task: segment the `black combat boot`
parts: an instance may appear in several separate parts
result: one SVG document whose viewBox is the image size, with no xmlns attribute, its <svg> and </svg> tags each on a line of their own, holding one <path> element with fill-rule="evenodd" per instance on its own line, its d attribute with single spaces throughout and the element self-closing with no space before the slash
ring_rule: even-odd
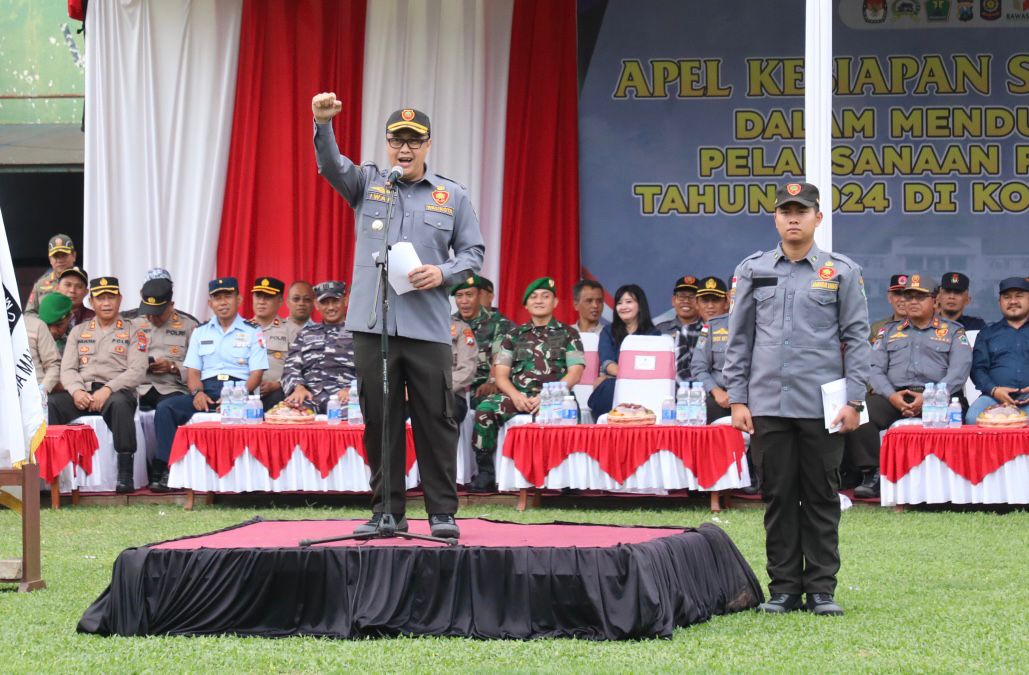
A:
<svg viewBox="0 0 1029 675">
<path fill-rule="evenodd" d="M 130 493 L 134 491 L 134 480 L 133 476 L 134 462 L 134 453 L 117 452 L 117 476 L 116 493 Z"/>
</svg>

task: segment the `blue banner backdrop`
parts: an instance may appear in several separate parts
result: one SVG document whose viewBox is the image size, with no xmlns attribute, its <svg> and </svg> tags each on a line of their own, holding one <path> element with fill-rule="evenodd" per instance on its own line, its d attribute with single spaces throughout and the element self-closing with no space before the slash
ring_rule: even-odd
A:
<svg viewBox="0 0 1029 675">
<path fill-rule="evenodd" d="M 804 1 L 765 3 L 729 0 L 714 3 L 697 0 L 579 0 L 580 72 L 581 247 L 583 267 L 609 290 L 629 281 L 643 285 L 656 313 L 669 309 L 672 281 L 683 274 L 730 276 L 735 265 L 747 254 L 776 244 L 771 208 L 775 186 L 803 177 Z M 1029 189 L 1024 178 L 1029 174 L 1029 9 L 1026 0 L 982 1 L 841 0 L 835 17 L 834 206 L 833 247 L 864 265 L 872 318 L 886 315 L 885 289 L 889 274 L 922 270 L 937 277 L 948 271 L 966 272 L 973 280 L 973 313 L 996 320 L 996 281 L 1007 276 L 1029 274 Z"/>
</svg>

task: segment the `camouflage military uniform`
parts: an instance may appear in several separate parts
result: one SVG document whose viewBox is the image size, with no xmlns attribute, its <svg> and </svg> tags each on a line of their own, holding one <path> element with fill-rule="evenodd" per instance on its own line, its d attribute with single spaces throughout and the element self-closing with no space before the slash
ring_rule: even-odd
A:
<svg viewBox="0 0 1029 675">
<path fill-rule="evenodd" d="M 330 325 L 315 323 L 302 329 L 290 346 L 282 375 L 283 391 L 288 395 L 300 384 L 310 391 L 319 412 L 325 412 L 327 401 L 340 390 L 349 388 L 356 375 L 352 334 L 342 324 Z"/>
<path fill-rule="evenodd" d="M 34 284 L 29 295 L 24 311 L 27 313 L 38 313 L 39 309 L 39 305 L 42 298 L 51 293 L 56 292 L 58 280 L 57 273 L 50 269 L 39 278 Z"/>
<path fill-rule="evenodd" d="M 510 379 L 517 390 L 530 397 L 538 395 L 542 389 L 543 383 L 556 381 L 564 377 L 571 366 L 585 365 L 582 342 L 578 332 L 574 327 L 552 319 L 547 325 L 538 327 L 529 322 L 518 327 L 503 337 L 497 347 L 494 364 L 511 368 Z M 488 396 L 476 407 L 475 428 L 473 442 L 476 453 L 492 455 L 496 449 L 498 430 L 505 422 L 518 413 L 512 400 L 506 395 L 498 393 Z"/>
<path fill-rule="evenodd" d="M 465 320 L 457 311 L 452 315 L 451 319 L 464 321 L 469 325 L 474 333 L 476 342 L 478 346 L 478 363 L 475 375 L 471 385 L 471 390 L 473 394 L 472 404 L 475 408 L 484 399 L 474 396 L 475 391 L 482 385 L 488 382 L 490 378 L 490 366 L 493 360 L 493 355 L 502 337 L 511 332 L 516 326 L 498 311 L 493 312 L 481 307 L 477 316 Z"/>
</svg>

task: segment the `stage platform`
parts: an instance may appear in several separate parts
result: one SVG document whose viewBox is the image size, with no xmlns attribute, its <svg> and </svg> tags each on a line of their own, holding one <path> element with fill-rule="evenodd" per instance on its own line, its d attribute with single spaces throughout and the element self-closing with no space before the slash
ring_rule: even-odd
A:
<svg viewBox="0 0 1029 675">
<path fill-rule="evenodd" d="M 716 616 L 755 607 L 764 598 L 755 575 L 726 533 L 711 523 L 692 528 L 629 527 L 566 523 L 520 524 L 482 519 L 460 519 L 462 539 L 456 548 L 428 542 L 390 539 L 301 548 L 299 540 L 350 533 L 361 520 L 273 521 L 257 518 L 224 530 L 124 550 L 116 560 L 111 584 L 86 612 L 78 626 L 79 632 L 121 636 L 234 634 L 273 637 L 303 635 L 348 638 L 403 635 L 457 636 L 490 639 L 520 639 L 555 637 L 606 640 L 670 637 L 674 628 L 702 622 Z M 429 533 L 425 520 L 412 520 L 411 532 Z"/>
</svg>

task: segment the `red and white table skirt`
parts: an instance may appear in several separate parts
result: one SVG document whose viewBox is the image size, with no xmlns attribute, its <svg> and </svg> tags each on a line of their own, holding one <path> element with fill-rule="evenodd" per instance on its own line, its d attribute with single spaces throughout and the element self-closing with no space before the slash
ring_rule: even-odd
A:
<svg viewBox="0 0 1029 675">
<path fill-rule="evenodd" d="M 957 429 L 928 429 L 918 426 L 890 428 L 883 437 L 881 449 L 881 504 L 885 506 L 926 503 L 983 504 L 1029 504 L 1029 429 L 1002 430 L 968 426 Z"/>
<path fill-rule="evenodd" d="M 747 487 L 750 481 L 742 434 L 728 426 L 677 427 L 673 426 L 618 427 L 609 425 L 543 426 L 532 424 L 530 416 L 517 416 L 506 425 L 501 434 L 497 465 L 498 488 L 502 491 L 535 487 L 553 489 L 567 488 L 630 492 L 660 492 L 678 489 L 714 491 Z"/>
<path fill-rule="evenodd" d="M 285 492 L 306 491 L 329 492 L 370 492 L 370 473 L 363 444 L 363 425 L 329 425 L 323 422 L 294 426 L 261 424 L 255 425 L 223 425 L 214 421 L 181 426 L 177 432 L 169 460 L 169 487 L 208 492 Z M 406 438 L 407 449 L 406 466 L 393 468 L 406 473 L 406 484 L 409 489 L 418 485 L 413 436 L 409 425 Z"/>
</svg>

